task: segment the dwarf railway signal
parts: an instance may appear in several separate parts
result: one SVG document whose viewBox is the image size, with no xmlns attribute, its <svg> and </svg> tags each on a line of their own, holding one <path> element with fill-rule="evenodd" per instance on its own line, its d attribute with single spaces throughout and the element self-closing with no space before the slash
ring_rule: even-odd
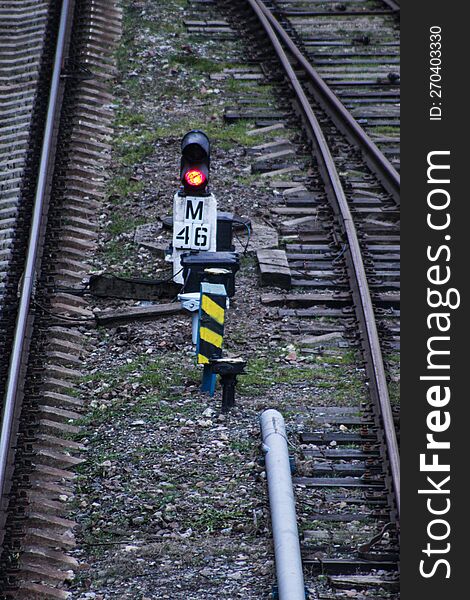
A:
<svg viewBox="0 0 470 600">
<path fill-rule="evenodd" d="M 230 213 L 217 213 L 217 202 L 215 196 L 208 191 L 210 158 L 210 143 L 208 138 L 201 130 L 192 130 L 182 138 L 180 174 L 181 187 L 174 197 L 173 206 L 173 280 L 184 285 L 178 297 L 184 308 L 193 313 L 193 340 L 196 344 L 197 363 L 203 366 L 203 377 L 201 389 L 214 395 L 216 376 L 220 375 L 223 388 L 222 410 L 226 413 L 234 404 L 234 390 L 237 375 L 242 374 L 246 362 L 241 359 L 222 358 L 225 316 L 229 298 L 235 294 L 234 277 L 239 268 L 239 256 L 232 251 L 232 224 L 234 216 Z M 220 235 L 216 236 L 219 220 L 221 228 Z"/>
<path fill-rule="evenodd" d="M 208 191 L 210 156 L 210 142 L 208 138 L 202 131 L 192 130 L 183 137 L 181 144 L 182 153 L 181 157 L 180 178 L 182 186 L 174 196 L 173 209 L 173 265 L 174 281 L 178 283 L 184 283 L 183 278 L 181 260 L 181 254 L 186 251 L 206 251 L 215 252 L 217 243 L 217 202 L 215 196 Z"/>
</svg>

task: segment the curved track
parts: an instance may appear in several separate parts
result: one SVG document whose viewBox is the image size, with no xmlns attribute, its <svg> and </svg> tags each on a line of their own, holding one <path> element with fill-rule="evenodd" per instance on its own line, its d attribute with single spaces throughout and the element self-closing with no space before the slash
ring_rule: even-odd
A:
<svg viewBox="0 0 470 600">
<path fill-rule="evenodd" d="M 249 2 L 260 19 L 266 32 L 274 44 L 275 34 L 302 70 L 311 84 L 311 91 L 315 99 L 331 118 L 340 131 L 353 143 L 359 147 L 366 163 L 377 176 L 398 205 L 400 201 L 400 177 L 396 170 L 387 158 L 378 148 L 368 135 L 320 76 L 303 53 L 299 49 L 293 40 L 262 1 Z M 281 60 L 285 69 L 287 65 L 291 66 L 285 53 L 282 48 L 276 48 L 276 52 Z M 292 76 L 297 79 L 296 89 L 300 89 L 297 78 L 292 68 L 290 67 L 289 78 L 293 84 Z M 302 106 L 306 105 L 302 99 Z"/>
<path fill-rule="evenodd" d="M 363 345 L 372 395 L 378 409 L 378 423 L 383 427 L 387 449 L 387 457 L 389 462 L 394 494 L 398 516 L 400 511 L 400 459 L 380 344 L 369 288 L 355 225 L 338 172 L 325 137 L 305 92 L 277 35 L 285 42 L 287 41 L 281 26 L 273 26 L 275 19 L 260 0 L 248 0 L 269 38 L 293 89 L 302 112 L 308 134 L 314 147 L 329 199 L 339 219 L 348 247 L 346 257 L 357 319 L 360 324 Z M 384 178 L 391 187 L 394 199 L 399 196 L 399 178 L 392 166 L 355 122 L 325 84 L 321 80 L 306 60 L 300 60 L 298 51 L 294 56 L 320 89 L 329 114 L 340 114 L 343 127 L 355 132 L 354 140 L 369 157 L 368 151 L 373 151 L 374 158 L 373 167 L 380 179 Z M 288 48 L 292 51 L 292 43 L 288 43 Z"/>
</svg>

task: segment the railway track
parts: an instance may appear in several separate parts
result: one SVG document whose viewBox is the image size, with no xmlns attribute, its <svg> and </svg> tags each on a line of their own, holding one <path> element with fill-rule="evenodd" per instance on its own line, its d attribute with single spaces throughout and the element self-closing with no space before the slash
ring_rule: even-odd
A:
<svg viewBox="0 0 470 600">
<path fill-rule="evenodd" d="M 356 3 L 345 9 L 323 3 L 295 2 L 265 2 L 248 0 L 250 11 L 228 13 L 228 24 L 238 23 L 242 34 L 247 34 L 242 23 L 249 23 L 251 45 L 270 83 L 285 87 L 278 94 L 285 107 L 285 98 L 290 96 L 314 157 L 315 174 L 305 183 L 277 182 L 286 203 L 273 209 L 274 214 L 293 219 L 279 229 L 286 238 L 286 253 L 293 276 L 294 291 L 288 294 L 268 294 L 261 300 L 266 304 L 279 307 L 279 316 L 292 322 L 290 331 L 322 333 L 339 330 L 331 321 L 349 314 L 349 333 L 361 347 L 370 394 L 356 407 L 311 407 L 318 426 L 301 434 L 302 457 L 311 467 L 295 479 L 300 507 L 313 493 L 318 509 L 312 518 L 319 528 L 303 532 L 303 559 L 306 572 L 327 575 L 327 586 L 316 584 L 318 598 L 373 597 L 398 597 L 398 553 L 400 501 L 399 457 L 396 408 L 391 405 L 383 351 L 390 355 L 399 345 L 399 178 L 398 121 L 395 109 L 389 110 L 390 101 L 397 102 L 399 74 L 391 70 L 398 41 L 389 42 L 390 29 L 394 31 L 399 7 Z M 286 161 L 286 139 L 259 147 L 261 156 L 268 151 L 278 164 L 268 164 L 266 171 L 275 178 L 293 170 Z M 276 125 L 276 113 L 271 119 L 253 104 L 253 117 L 261 128 Z M 378 47 L 388 47 L 360 69 L 355 67 L 364 57 L 364 43 L 373 54 Z M 364 16 L 374 20 L 373 32 L 365 31 L 367 42 L 354 37 L 359 28 L 364 31 Z M 230 107 L 230 116 L 251 117 L 246 104 Z M 394 136 L 383 136 L 381 127 L 389 127 Z M 335 23 L 326 30 L 321 27 L 328 18 Z M 377 19 L 385 19 L 381 29 Z M 342 31 L 346 18 L 349 26 Z M 397 76 L 382 77 L 387 72 Z"/>
<path fill-rule="evenodd" d="M 69 438 L 78 429 L 72 424 L 80 416 L 81 400 L 74 395 L 74 380 L 79 373 L 83 335 L 93 316 L 80 296 L 87 254 L 93 247 L 96 209 L 103 194 L 102 168 L 106 161 L 108 126 L 111 117 L 109 84 L 114 74 L 112 50 L 119 36 L 120 11 L 107 1 L 23 2 L 3 3 L 0 13 L 0 28 L 7 32 L 0 68 L 4 98 L 2 109 L 8 119 L 4 149 L 5 165 L 0 229 L 2 233 L 2 294 L 0 300 L 2 336 L 1 379 L 2 414 L 0 446 L 0 592 L 3 598 L 68 598 L 63 583 L 71 579 L 77 562 L 67 554 L 74 544 L 73 522 L 67 519 L 66 501 L 72 497 L 73 468 L 81 462 L 79 445 Z"/>
<path fill-rule="evenodd" d="M 356 123 L 367 133 L 373 144 L 377 145 L 387 160 L 395 169 L 399 171 L 399 106 L 400 100 L 399 41 L 399 3 L 379 0 L 372 2 L 355 1 L 336 4 L 331 3 L 285 2 L 280 1 L 272 4 L 273 11 L 286 31 L 295 41 L 297 46 L 327 86 L 342 103 Z M 396 187 L 396 173 L 389 175 Z M 386 186 L 387 178 L 381 179 Z"/>
<path fill-rule="evenodd" d="M 0 305 L 3 316 L 15 299 L 19 278 L 12 278 L 12 271 L 17 254 L 24 253 L 26 238 L 16 235 L 16 224 L 30 219 L 31 208 L 34 189 L 26 174 L 37 158 L 38 148 L 34 141 L 34 131 L 37 121 L 44 118 L 44 102 L 40 102 L 39 98 L 47 85 L 47 76 L 44 72 L 50 65 L 51 58 L 46 51 L 46 42 L 50 37 L 47 3 L 19 7 L 17 2 L 4 3 L 1 15 L 1 21 L 3 46 L 0 66 L 1 88 L 1 112 L 2 118 L 1 157 L 2 163 L 0 212 L 1 224 L 0 277 Z M 7 339 L 11 333 L 6 319 L 2 318 L 0 326 L 2 339 Z M 2 344 L 1 377 L 4 382 L 7 361 Z"/>
</svg>

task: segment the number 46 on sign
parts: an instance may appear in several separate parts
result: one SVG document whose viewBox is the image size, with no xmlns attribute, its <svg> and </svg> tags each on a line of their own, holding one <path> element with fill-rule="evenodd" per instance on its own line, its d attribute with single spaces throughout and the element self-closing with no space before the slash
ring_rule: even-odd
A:
<svg viewBox="0 0 470 600">
<path fill-rule="evenodd" d="M 174 228 L 175 233 L 174 238 L 174 247 L 176 248 L 200 250 L 208 250 L 210 246 L 210 225 L 207 223 L 194 223 L 186 221 L 181 222 L 176 222 Z"/>
</svg>

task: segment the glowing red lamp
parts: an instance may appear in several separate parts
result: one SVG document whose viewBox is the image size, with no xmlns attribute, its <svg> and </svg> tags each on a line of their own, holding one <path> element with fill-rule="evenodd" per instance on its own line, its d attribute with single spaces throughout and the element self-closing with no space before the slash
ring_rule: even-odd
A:
<svg viewBox="0 0 470 600">
<path fill-rule="evenodd" d="M 192 187 L 199 187 L 205 184 L 207 178 L 204 172 L 198 169 L 194 168 L 189 170 L 184 173 L 184 178 L 188 185 Z"/>
</svg>

